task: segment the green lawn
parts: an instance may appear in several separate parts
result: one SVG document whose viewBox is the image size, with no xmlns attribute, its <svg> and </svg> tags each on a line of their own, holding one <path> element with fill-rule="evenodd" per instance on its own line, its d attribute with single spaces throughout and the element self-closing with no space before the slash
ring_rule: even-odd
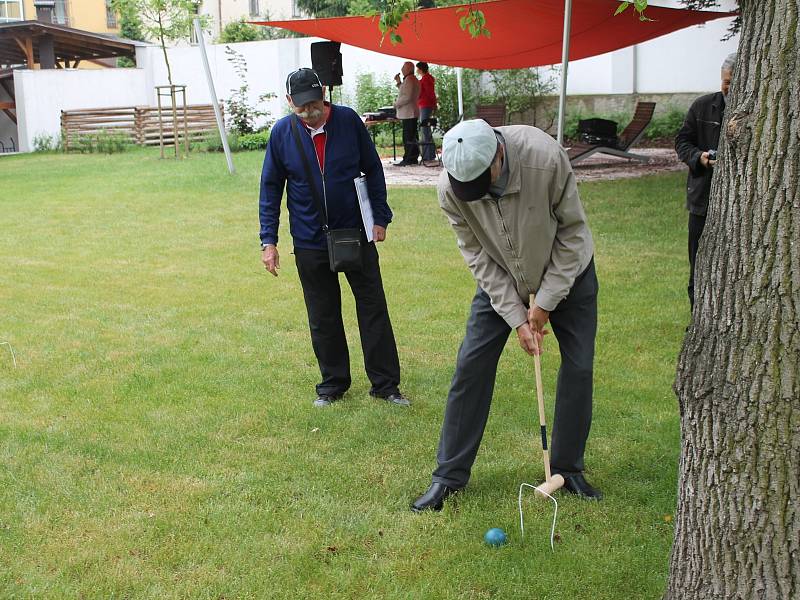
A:
<svg viewBox="0 0 800 600">
<path fill-rule="evenodd" d="M 160 160 L 152 150 L 113 156 L 32 155 L 0 158 L 0 341 L 10 341 L 18 357 L 15 371 L 6 346 L 0 346 L 0 598 L 428 598 L 659 599 L 667 575 L 679 445 L 677 403 L 671 390 L 675 361 L 688 318 L 682 174 L 580 186 L 596 241 L 600 304 L 594 423 L 587 456 L 588 478 L 603 489 L 607 499 L 594 505 L 561 495 L 555 554 L 549 549 L 550 503 L 526 501 L 526 538 L 520 538 L 516 502 L 518 485 L 542 479 L 532 364 L 512 339 L 501 362 L 492 414 L 468 491 L 441 514 L 412 515 L 408 503 L 429 484 L 444 403 L 474 286 L 431 189 L 391 188 L 389 197 L 396 216 L 381 253 L 385 284 L 404 371 L 403 389 L 415 404 L 406 410 L 368 398 L 351 295 L 346 294 L 345 308 L 355 383 L 343 401 L 326 411 L 311 408 L 317 373 L 287 230 L 282 237 L 283 270 L 276 281 L 259 264 L 257 205 L 260 154 L 236 154 L 237 176 L 227 176 L 222 155 L 195 155 L 186 161 Z M 558 352 L 551 336 L 544 362 L 546 397 L 551 411 Z M 511 543 L 497 550 L 483 545 L 482 535 L 490 526 L 506 529 Z"/>
</svg>

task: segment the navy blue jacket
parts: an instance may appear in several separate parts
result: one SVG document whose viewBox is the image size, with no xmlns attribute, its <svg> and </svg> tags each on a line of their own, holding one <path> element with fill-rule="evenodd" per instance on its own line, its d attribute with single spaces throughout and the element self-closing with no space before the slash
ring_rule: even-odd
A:
<svg viewBox="0 0 800 600">
<path fill-rule="evenodd" d="M 320 169 L 311 135 L 295 115 L 289 115 L 276 122 L 271 131 L 262 170 L 259 206 L 261 243 L 277 245 L 281 199 L 286 186 L 291 233 L 295 248 L 324 249 L 326 244 L 318 217 L 318 212 L 308 184 L 304 165 L 292 134 L 291 119 L 296 120 L 304 151 L 309 161 L 318 192 L 322 194 L 327 205 L 329 229 L 364 228 L 353 179 L 362 174 L 366 176 L 375 225 L 386 227 L 392 220 L 392 212 L 388 205 L 383 169 L 374 145 L 360 117 L 350 107 L 331 105 L 331 114 L 325 126 L 326 140 L 324 163 L 324 178 Z"/>
</svg>

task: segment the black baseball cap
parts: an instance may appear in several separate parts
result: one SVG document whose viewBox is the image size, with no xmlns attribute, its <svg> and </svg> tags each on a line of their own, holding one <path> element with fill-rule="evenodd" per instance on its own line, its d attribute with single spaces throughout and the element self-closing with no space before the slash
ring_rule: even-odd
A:
<svg viewBox="0 0 800 600">
<path fill-rule="evenodd" d="M 291 97 L 292 103 L 296 106 L 301 106 L 310 102 L 323 99 L 323 91 L 321 82 L 318 76 L 314 70 L 309 68 L 302 68 L 293 72 L 287 77 L 286 86 L 287 94 Z"/>
</svg>

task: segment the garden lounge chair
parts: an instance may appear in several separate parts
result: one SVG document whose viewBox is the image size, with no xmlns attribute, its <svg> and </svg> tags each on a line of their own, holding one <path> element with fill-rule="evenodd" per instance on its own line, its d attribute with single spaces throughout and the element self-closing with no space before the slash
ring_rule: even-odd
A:
<svg viewBox="0 0 800 600">
<path fill-rule="evenodd" d="M 478 105 L 476 108 L 476 118 L 484 120 L 492 127 L 498 127 L 506 125 L 505 121 L 506 117 L 506 106 L 503 102 L 496 104 L 492 104 Z"/>
<path fill-rule="evenodd" d="M 627 152 L 630 148 L 640 140 L 651 121 L 656 104 L 652 102 L 638 102 L 632 120 L 618 138 L 616 146 L 597 144 L 579 143 L 567 148 L 568 157 L 573 165 L 596 153 L 608 154 L 619 157 L 647 162 L 649 158 L 643 155 Z"/>
</svg>

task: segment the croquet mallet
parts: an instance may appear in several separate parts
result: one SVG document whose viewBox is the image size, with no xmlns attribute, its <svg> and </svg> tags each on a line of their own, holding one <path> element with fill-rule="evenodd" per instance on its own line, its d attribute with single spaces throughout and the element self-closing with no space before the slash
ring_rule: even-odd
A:
<svg viewBox="0 0 800 600">
<path fill-rule="evenodd" d="M 536 345 L 536 350 L 534 357 L 537 396 L 540 426 L 544 468 L 545 474 L 545 481 L 535 488 L 539 496 L 544 498 L 549 497 L 557 490 L 565 484 L 563 476 L 559 474 L 551 475 L 550 463 L 547 438 L 547 431 L 544 406 L 543 391 L 541 372 L 540 349 L 534 331 L 534 338 Z M 534 306 L 534 294 L 530 294 L 530 307 Z"/>
</svg>

